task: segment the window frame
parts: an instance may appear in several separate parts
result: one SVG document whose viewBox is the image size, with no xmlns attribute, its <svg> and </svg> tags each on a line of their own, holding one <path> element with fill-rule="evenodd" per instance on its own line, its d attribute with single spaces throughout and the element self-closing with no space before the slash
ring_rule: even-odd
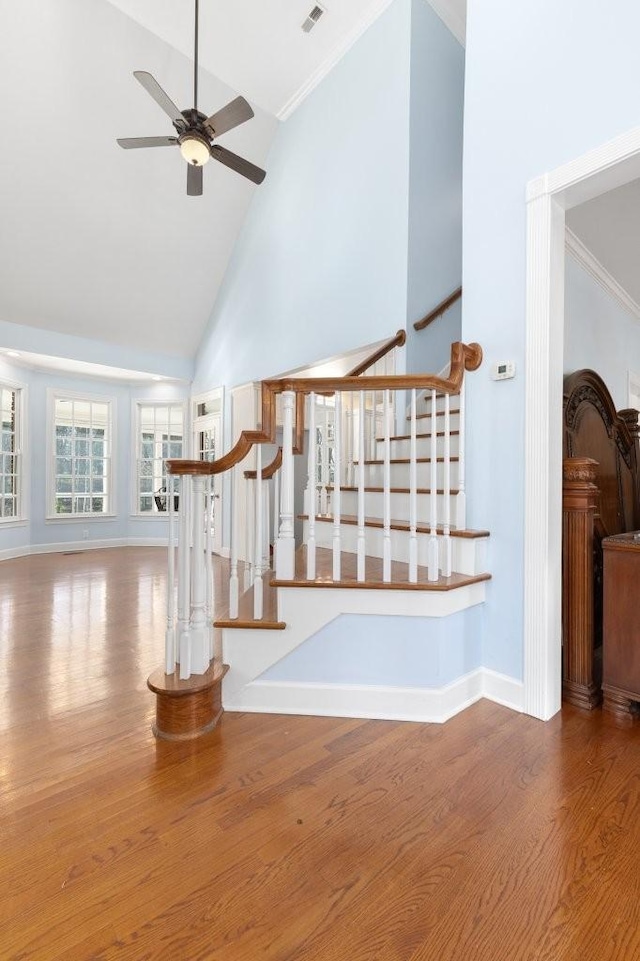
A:
<svg viewBox="0 0 640 961">
<path fill-rule="evenodd" d="M 182 398 L 168 397 L 163 398 L 154 396 L 153 398 L 140 397 L 132 399 L 131 429 L 131 461 L 130 484 L 130 517 L 139 520 L 166 520 L 168 514 L 154 509 L 144 512 L 140 511 L 138 481 L 139 446 L 141 427 L 141 408 L 148 407 L 161 408 L 179 408 L 182 412 L 182 458 L 188 458 L 190 454 L 190 449 L 188 415 L 188 401 Z"/>
<path fill-rule="evenodd" d="M 19 470 L 17 474 L 17 500 L 19 512 L 15 517 L 0 517 L 0 528 L 5 529 L 27 525 L 29 518 L 29 512 L 27 508 L 28 497 L 26 493 L 30 490 L 29 477 L 28 422 L 28 387 L 25 383 L 13 380 L 0 375 L 0 388 L 15 392 L 18 396 L 17 421 L 17 428 L 14 434 L 18 440 L 18 453 L 13 455 L 19 458 Z"/>
<path fill-rule="evenodd" d="M 46 443 L 47 455 L 46 508 L 45 519 L 47 523 L 89 523 L 111 521 L 117 517 L 117 490 L 116 486 L 117 466 L 116 399 L 112 396 L 95 394 L 88 392 L 54 388 L 48 387 L 47 392 L 47 434 Z M 56 443 L 55 404 L 56 400 L 78 401 L 87 403 L 106 404 L 108 409 L 108 441 L 111 451 L 108 458 L 109 468 L 107 475 L 107 493 L 109 510 L 101 513 L 85 512 L 59 514 L 55 512 L 55 469 Z"/>
</svg>

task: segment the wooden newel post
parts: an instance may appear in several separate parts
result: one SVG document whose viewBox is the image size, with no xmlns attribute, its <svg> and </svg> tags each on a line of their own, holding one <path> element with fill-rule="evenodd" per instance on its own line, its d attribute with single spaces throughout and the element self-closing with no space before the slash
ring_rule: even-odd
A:
<svg viewBox="0 0 640 961">
<path fill-rule="evenodd" d="M 594 520 L 598 504 L 598 488 L 596 482 L 598 462 L 590 458 L 567 458 L 563 462 L 563 697 L 566 702 L 591 710 L 601 702 L 602 693 L 594 674 Z"/>
</svg>

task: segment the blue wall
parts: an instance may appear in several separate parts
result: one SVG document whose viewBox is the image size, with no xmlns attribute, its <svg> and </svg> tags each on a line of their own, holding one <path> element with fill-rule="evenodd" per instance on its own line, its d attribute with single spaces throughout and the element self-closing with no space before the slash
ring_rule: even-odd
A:
<svg viewBox="0 0 640 961">
<path fill-rule="evenodd" d="M 409 187 L 410 0 L 396 0 L 279 130 L 267 161 L 267 179 L 255 195 L 230 263 L 196 362 L 195 389 L 237 384 L 274 375 L 391 335 L 406 322 L 407 231 Z"/>
<path fill-rule="evenodd" d="M 460 285 L 462 273 L 462 179 L 464 80 L 464 50 L 425 0 L 413 0 L 411 42 L 409 231 L 407 298 L 407 370 L 411 372 L 437 372 L 449 361 L 451 343 L 460 338 L 461 308 L 459 303 L 424 331 L 416 333 L 412 325 Z"/>
<path fill-rule="evenodd" d="M 640 321 L 627 312 L 593 277 L 569 255 L 565 267 L 565 284 L 564 372 L 569 373 L 585 368 L 593 369 L 602 377 L 612 396 L 617 409 L 628 408 L 628 372 L 640 374 Z"/>
<path fill-rule="evenodd" d="M 466 57 L 463 247 L 463 340 L 479 340 L 485 352 L 485 366 L 468 381 L 467 487 L 469 494 L 469 524 L 491 529 L 492 592 L 485 608 L 487 623 L 484 665 L 515 677 L 522 677 L 523 642 L 524 464 L 526 206 L 525 193 L 527 182 L 640 124 L 640 61 L 637 55 L 637 39 L 640 34 L 640 5 L 634 0 L 611 0 L 607 4 L 574 0 L 521 0 L 469 0 Z M 497 383 L 489 379 L 489 365 L 497 359 L 513 359 L 518 367 L 516 379 Z"/>
<path fill-rule="evenodd" d="M 365 684 L 395 687 L 441 687 L 481 666 L 482 615 L 480 606 L 444 618 L 418 618 L 395 616 L 341 615 L 302 644 L 287 657 L 261 675 L 260 680 L 329 684 Z"/>
<path fill-rule="evenodd" d="M 27 423 L 28 487 L 24 493 L 28 516 L 27 523 L 9 527 L 0 524 L 0 553 L 25 548 L 82 541 L 86 529 L 88 543 L 110 539 L 119 540 L 128 538 L 164 541 L 168 534 L 167 521 L 156 514 L 148 518 L 132 516 L 132 406 L 136 400 L 185 400 L 189 395 L 189 385 L 156 384 L 140 386 L 95 378 L 84 378 L 27 369 L 0 360 L 0 379 L 23 385 L 27 388 Z M 101 396 L 112 399 L 116 440 L 115 456 L 115 517 L 103 519 L 89 516 L 70 520 L 46 520 L 47 437 L 47 388 Z"/>
</svg>

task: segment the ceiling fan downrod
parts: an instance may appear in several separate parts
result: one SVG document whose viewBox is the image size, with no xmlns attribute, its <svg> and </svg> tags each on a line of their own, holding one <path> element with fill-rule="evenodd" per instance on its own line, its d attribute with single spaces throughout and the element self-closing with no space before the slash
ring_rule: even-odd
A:
<svg viewBox="0 0 640 961">
<path fill-rule="evenodd" d="M 198 72 L 198 57 L 199 35 L 199 0 L 195 0 L 195 36 L 194 71 L 194 109 L 197 113 Z"/>
</svg>

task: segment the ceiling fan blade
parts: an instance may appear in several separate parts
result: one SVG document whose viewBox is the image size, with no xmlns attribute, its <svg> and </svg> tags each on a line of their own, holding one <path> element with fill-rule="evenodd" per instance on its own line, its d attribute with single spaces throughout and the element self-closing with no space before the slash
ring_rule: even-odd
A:
<svg viewBox="0 0 640 961">
<path fill-rule="evenodd" d="M 164 136 L 165 137 L 150 137 L 128 138 L 118 138 L 117 142 L 123 149 L 130 149 L 151 147 L 170 146 L 177 145 L 178 141 L 177 138 Z"/>
<path fill-rule="evenodd" d="M 204 125 L 212 136 L 217 137 L 252 118 L 254 113 L 250 105 L 243 97 L 239 96 L 217 112 L 212 115 L 204 121 Z"/>
<path fill-rule="evenodd" d="M 266 172 L 243 158 L 233 153 L 227 149 L 218 145 L 212 145 L 210 149 L 211 156 L 218 161 L 256 184 L 261 184 L 266 176 Z"/>
<path fill-rule="evenodd" d="M 203 170 L 202 166 L 191 164 L 188 166 L 187 177 L 187 195 L 192 196 L 201 196 L 203 192 Z"/>
<path fill-rule="evenodd" d="M 173 121 L 183 127 L 187 126 L 185 119 L 181 112 L 172 101 L 150 73 L 145 71 L 134 71 L 134 76 L 150 95 Z"/>
</svg>

